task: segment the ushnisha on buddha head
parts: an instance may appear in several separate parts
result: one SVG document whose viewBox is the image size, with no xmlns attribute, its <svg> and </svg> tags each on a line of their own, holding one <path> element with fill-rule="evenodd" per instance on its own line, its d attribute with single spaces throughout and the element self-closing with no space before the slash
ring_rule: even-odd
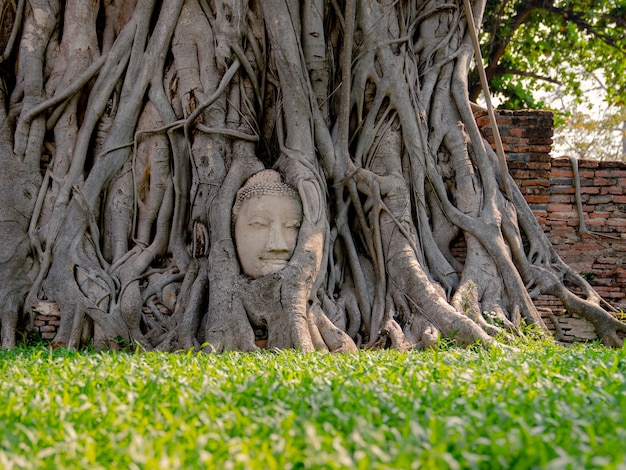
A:
<svg viewBox="0 0 626 470">
<path fill-rule="evenodd" d="M 296 189 L 282 181 L 281 175 L 277 171 L 266 169 L 252 175 L 238 191 L 232 212 L 235 242 L 240 263 L 245 274 L 251 278 L 255 279 L 280 270 L 286 267 L 294 252 L 302 219 L 302 204 Z"/>
</svg>

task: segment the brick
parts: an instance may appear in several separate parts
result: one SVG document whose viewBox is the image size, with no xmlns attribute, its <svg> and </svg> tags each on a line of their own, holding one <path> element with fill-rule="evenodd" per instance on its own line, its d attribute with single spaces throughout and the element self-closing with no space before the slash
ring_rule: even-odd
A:
<svg viewBox="0 0 626 470">
<path fill-rule="evenodd" d="M 579 168 L 598 168 L 599 164 L 599 161 L 589 160 L 578 160 L 578 164 Z"/>
<path fill-rule="evenodd" d="M 547 161 L 543 162 L 539 161 L 529 161 L 527 164 L 527 168 L 531 170 L 545 170 L 549 176 L 550 173 L 551 167 L 551 165 L 549 161 Z"/>
<path fill-rule="evenodd" d="M 530 204 L 544 204 L 548 203 L 548 199 L 549 199 L 547 195 L 526 195 L 525 198 L 526 202 Z"/>
<path fill-rule="evenodd" d="M 551 148 L 553 141 L 551 132 L 549 135 L 535 136 L 529 136 L 528 140 L 528 144 L 533 146 L 543 148 L 547 145 L 550 149 L 547 153 L 549 153 L 553 149 Z M 542 152 L 545 150 L 536 150 Z"/>
<path fill-rule="evenodd" d="M 624 166 L 622 161 L 608 160 L 606 161 L 602 161 L 600 167 L 600 168 L 607 169 L 611 169 L 615 168 L 620 169 L 624 169 Z"/>
<path fill-rule="evenodd" d="M 510 171 L 511 176 L 515 179 L 525 179 L 530 177 L 530 172 L 527 170 L 515 169 Z"/>
<path fill-rule="evenodd" d="M 507 166 L 509 170 L 509 171 L 518 170 L 523 170 L 527 169 L 527 162 L 523 161 L 514 161 L 508 160 L 507 162 Z"/>
<path fill-rule="evenodd" d="M 579 220 L 578 218 L 567 219 L 567 225 L 571 227 L 576 227 L 576 228 L 580 225 Z"/>
<path fill-rule="evenodd" d="M 529 145 L 528 139 L 527 138 L 519 137 L 508 136 L 502 139 L 503 143 L 511 144 L 524 145 Z"/>
<path fill-rule="evenodd" d="M 476 119 L 477 125 L 481 128 L 489 124 L 490 120 L 488 116 L 483 116 Z"/>
<path fill-rule="evenodd" d="M 565 219 L 560 219 L 552 217 L 553 214 L 550 214 L 550 217 L 546 219 L 545 225 L 550 226 L 552 231 L 563 231 L 564 229 L 568 230 L 572 230 L 570 228 L 564 227 L 563 227 Z"/>
<path fill-rule="evenodd" d="M 509 165 L 510 168 L 513 161 L 514 162 L 518 162 L 520 161 L 524 162 L 524 166 L 520 167 L 523 168 L 527 168 L 527 161 L 528 161 L 530 157 L 527 153 L 519 152 L 517 153 L 508 153 L 507 156 L 507 161 Z"/>
<path fill-rule="evenodd" d="M 552 195 L 565 194 L 575 194 L 575 188 L 571 187 L 561 186 L 555 186 L 557 187 L 552 187 L 550 188 L 551 196 L 552 198 Z"/>
<path fill-rule="evenodd" d="M 597 196 L 591 196 L 588 201 L 588 204 L 597 205 L 611 203 L 613 199 L 610 195 L 601 196 L 595 195 Z"/>
<path fill-rule="evenodd" d="M 548 187 L 547 187 L 528 186 L 523 188 L 523 194 L 528 195 L 532 195 L 543 196 L 548 198 L 550 197 L 549 192 L 550 188 Z"/>
<path fill-rule="evenodd" d="M 617 212 L 614 204 L 610 203 L 606 204 L 599 204 L 595 205 L 595 210 L 600 211 L 605 211 L 613 213 Z M 619 214 L 613 214 L 612 217 L 619 217 Z"/>
<path fill-rule="evenodd" d="M 555 178 L 570 178 L 570 180 L 573 176 L 573 171 L 569 169 L 554 169 L 551 171 L 551 175 Z"/>
<path fill-rule="evenodd" d="M 604 226 L 606 223 L 606 219 L 602 218 L 593 218 L 595 219 L 590 219 L 586 221 L 586 224 L 590 226 Z"/>
<path fill-rule="evenodd" d="M 551 186 L 564 186 L 573 187 L 573 179 L 571 178 L 554 178 L 554 177 L 550 179 L 550 182 Z"/>
<path fill-rule="evenodd" d="M 586 242 L 574 244 L 572 248 L 580 252 L 584 252 L 597 251 L 601 253 L 605 247 L 601 244 L 597 243 L 595 237 Z"/>
<path fill-rule="evenodd" d="M 579 178 L 586 178 L 590 179 L 595 177 L 595 171 L 591 170 L 586 170 L 582 169 L 584 170 L 579 170 L 578 175 L 579 173 Z"/>
<path fill-rule="evenodd" d="M 548 207 L 548 211 L 551 212 L 558 212 L 571 211 L 575 208 L 570 204 L 549 204 Z"/>
<path fill-rule="evenodd" d="M 549 199 L 551 203 L 575 203 L 575 197 L 572 195 L 551 195 Z"/>
<path fill-rule="evenodd" d="M 540 152 L 549 154 L 551 150 L 551 145 L 517 145 L 513 146 L 511 152 L 517 153 L 524 152 Z"/>
<path fill-rule="evenodd" d="M 551 176 L 549 170 L 535 170 L 537 171 L 532 171 L 531 174 L 534 178 L 539 179 L 544 179 L 548 181 L 549 181 Z"/>
<path fill-rule="evenodd" d="M 556 167 L 570 167 L 571 169 L 571 164 L 569 158 L 565 157 L 557 157 L 552 159 L 552 165 Z"/>
<path fill-rule="evenodd" d="M 593 230 L 599 232 L 613 235 L 617 233 L 617 228 L 612 226 L 610 226 L 607 224 L 600 226 L 594 228 Z"/>
<path fill-rule="evenodd" d="M 558 212 L 550 212 L 550 217 L 553 219 L 562 219 L 566 220 L 574 217 L 578 218 L 578 215 L 576 211 L 562 211 Z"/>
<path fill-rule="evenodd" d="M 550 181 L 546 179 L 529 179 L 527 180 L 523 180 L 522 182 L 522 186 L 534 186 L 549 187 L 550 185 Z"/>
<path fill-rule="evenodd" d="M 600 186 L 610 186 L 616 184 L 616 179 L 600 178 L 596 177 L 594 180 L 594 184 Z"/>
<path fill-rule="evenodd" d="M 603 178 L 626 178 L 626 170 L 619 170 L 612 168 L 608 170 L 602 169 L 598 169 L 596 172 L 596 176 Z M 607 163 L 609 162 L 604 162 Z"/>
<path fill-rule="evenodd" d="M 602 189 L 607 189 L 609 194 L 616 195 L 621 195 L 626 193 L 626 188 L 621 186 L 612 186 L 608 188 L 604 188 Z"/>
<path fill-rule="evenodd" d="M 612 219 L 607 220 L 607 225 L 615 227 L 626 227 L 626 219 L 614 218 L 610 218 Z"/>
<path fill-rule="evenodd" d="M 589 194 L 593 195 L 601 193 L 600 192 L 600 188 L 591 186 L 586 186 L 588 187 L 581 187 L 580 191 L 582 195 L 583 194 Z"/>
</svg>

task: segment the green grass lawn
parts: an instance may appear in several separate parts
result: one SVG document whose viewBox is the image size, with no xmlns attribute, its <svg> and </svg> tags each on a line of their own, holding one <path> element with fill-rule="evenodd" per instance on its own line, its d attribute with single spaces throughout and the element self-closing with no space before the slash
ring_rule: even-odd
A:
<svg viewBox="0 0 626 470">
<path fill-rule="evenodd" d="M 596 345 L 565 348 L 545 343 L 533 343 L 514 351 L 443 348 L 425 352 L 363 352 L 357 355 L 300 354 L 292 351 L 221 355 L 145 353 L 139 354 L 82 352 L 37 348 L 0 351 L 0 468 L 214 468 L 219 469 L 358 468 L 362 469 L 389 468 L 626 468 L 626 350 L 612 350 Z"/>
</svg>

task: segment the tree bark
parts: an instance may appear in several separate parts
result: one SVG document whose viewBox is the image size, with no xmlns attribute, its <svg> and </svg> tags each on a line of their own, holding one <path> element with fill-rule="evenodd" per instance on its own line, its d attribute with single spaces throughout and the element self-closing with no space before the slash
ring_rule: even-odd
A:
<svg viewBox="0 0 626 470">
<path fill-rule="evenodd" d="M 41 301 L 57 303 L 63 317 L 54 344 L 75 347 L 91 342 L 102 349 L 132 345 L 158 350 L 253 351 L 260 347 L 347 352 L 361 348 L 431 348 L 442 335 L 462 344 L 491 344 L 520 334 L 523 321 L 545 328 L 531 297 L 539 292 L 556 294 L 568 310 L 589 319 L 606 345 L 621 347 L 626 329 L 605 302 L 556 255 L 515 185 L 511 195 L 505 194 L 497 159 L 478 131 L 470 107 L 467 79 L 472 50 L 462 3 L 437 0 L 387 2 L 365 1 L 219 0 L 132 1 L 32 0 L 5 17 L 0 44 L 5 46 L 0 113 L 0 166 L 11 183 L 0 187 L 0 284 L 2 347 L 15 347 L 18 329 L 29 328 L 32 306 Z M 242 270 L 237 254 L 231 212 L 238 190 L 251 175 L 264 168 L 276 168 L 297 191 L 304 211 L 297 244 L 286 268 L 252 280 Z M 467 257 L 455 258 L 449 245 L 461 237 L 466 242 Z M 478 24 L 484 10 L 483 0 L 471 5 Z"/>
</svg>

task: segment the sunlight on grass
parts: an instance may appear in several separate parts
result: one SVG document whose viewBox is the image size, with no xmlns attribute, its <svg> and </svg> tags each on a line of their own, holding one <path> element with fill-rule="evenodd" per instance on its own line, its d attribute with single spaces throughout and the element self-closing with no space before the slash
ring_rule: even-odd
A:
<svg viewBox="0 0 626 470">
<path fill-rule="evenodd" d="M 442 348 L 425 352 L 362 352 L 357 355 L 300 354 L 292 351 L 221 355 L 145 353 L 141 354 L 80 352 L 39 348 L 1 351 L 0 462 L 1 468 L 261 468 L 266 469 L 313 468 L 624 468 L 626 464 L 626 353 L 594 345 L 565 348 L 542 341 L 520 346 L 518 351 Z"/>
</svg>

